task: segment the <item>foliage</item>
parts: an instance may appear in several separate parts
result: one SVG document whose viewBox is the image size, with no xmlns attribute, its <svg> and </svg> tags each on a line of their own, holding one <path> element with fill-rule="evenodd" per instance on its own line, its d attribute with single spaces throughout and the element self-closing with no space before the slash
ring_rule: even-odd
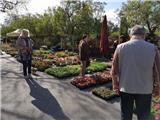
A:
<svg viewBox="0 0 160 120">
<path fill-rule="evenodd" d="M 158 1 L 152 1 L 144 0 L 146 1 L 138 0 L 134 0 L 132 1 L 127 1 L 127 3 L 123 3 L 122 8 L 121 7 L 120 14 L 118 15 L 125 17 L 127 19 L 129 27 L 131 27 L 135 25 L 136 24 L 141 24 L 148 27 L 148 29 L 150 33 L 154 33 L 157 28 L 159 28 L 160 24 L 160 20 L 159 22 L 160 16 L 160 2 Z M 155 25 L 156 29 L 152 29 L 152 27 L 154 27 Z"/>
<path fill-rule="evenodd" d="M 112 32 L 109 37 L 109 38 L 116 39 L 114 38 L 118 39 L 119 35 L 119 32 Z"/>
<path fill-rule="evenodd" d="M 69 66 L 61 67 L 56 67 L 50 68 L 44 71 L 47 73 L 56 77 L 61 78 L 67 77 L 75 75 L 78 75 L 80 70 L 80 69 L 79 65 L 73 65 Z"/>
<path fill-rule="evenodd" d="M 46 69 L 50 67 L 50 66 L 49 62 L 45 61 L 36 60 L 35 62 L 33 59 L 32 64 L 32 66 L 36 68 L 40 71 L 44 71 Z"/>
<path fill-rule="evenodd" d="M 92 75 L 94 76 L 86 76 L 84 77 L 78 76 L 73 79 L 73 81 L 71 81 L 71 85 L 72 84 L 80 89 L 84 89 L 92 86 L 100 85 L 106 83 L 112 79 L 108 77 L 110 76 L 105 76 L 105 79 L 101 78 L 96 75 L 97 76 Z M 99 74 L 98 72 L 97 74 Z M 106 74 L 106 71 L 105 72 Z"/>
<path fill-rule="evenodd" d="M 118 96 L 115 92 L 105 87 L 98 87 L 100 88 L 96 88 L 92 90 L 92 93 L 97 96 L 105 100 L 110 100 L 110 99 L 115 97 Z"/>
<path fill-rule="evenodd" d="M 100 71 L 105 70 L 108 66 L 108 65 L 103 63 L 97 62 L 92 62 L 91 64 L 87 69 L 87 73 L 91 73 Z"/>
<path fill-rule="evenodd" d="M 5 53 L 12 55 L 10 56 L 16 57 L 18 55 L 18 51 L 14 46 L 13 48 L 12 44 L 4 44 L 6 43 L 0 45 L 1 50 L 7 52 Z"/>
<path fill-rule="evenodd" d="M 158 95 L 157 97 L 153 97 L 152 104 L 151 112 L 155 119 L 155 120 L 159 120 L 160 118 L 160 97 Z"/>
<path fill-rule="evenodd" d="M 4 1 L 0 1 L 0 11 L 6 13 L 4 12 L 9 12 L 15 10 L 17 11 L 18 9 L 25 6 L 29 1 L 27 0 L 16 0 L 12 1 L 8 0 L 2 0 Z"/>
<path fill-rule="evenodd" d="M 102 81 L 104 80 L 105 81 L 111 81 L 112 79 L 111 74 L 110 76 L 110 71 L 104 71 L 102 72 L 97 72 L 95 76 L 96 76 L 96 78 Z"/>
<path fill-rule="evenodd" d="M 47 54 L 47 55 L 51 53 L 53 51 L 48 50 L 44 50 L 40 49 L 42 50 L 34 50 L 33 52 L 33 56 L 38 56 L 39 57 L 45 54 Z"/>
<path fill-rule="evenodd" d="M 48 54 L 47 57 L 47 59 L 54 59 L 55 58 L 54 54 Z"/>
<path fill-rule="evenodd" d="M 70 65 L 79 64 L 79 60 L 77 56 L 67 56 L 69 57 L 61 58 L 63 57 L 59 58 L 54 58 L 54 64 L 57 66 L 63 66 Z"/>
<path fill-rule="evenodd" d="M 65 45 L 69 42 L 71 43 L 71 47 L 75 47 L 77 43 L 81 37 L 82 33 L 87 32 L 91 34 L 95 37 L 97 37 L 99 33 L 100 27 L 100 17 L 104 11 L 104 6 L 107 4 L 100 2 L 93 2 L 92 0 L 78 1 L 74 1 L 66 0 L 61 2 L 60 6 L 58 6 L 54 8 L 48 8 L 48 10 L 43 14 L 35 14 L 37 15 L 28 14 L 24 16 L 22 15 L 15 15 L 15 14 L 11 16 L 11 19 L 8 19 L 8 23 L 3 25 L 2 26 L 2 35 L 6 36 L 6 33 L 10 32 L 17 29 L 18 28 L 24 28 L 29 29 L 32 34 L 31 38 L 32 37 L 35 43 L 35 46 L 47 45 L 48 46 L 56 45 L 58 43 L 62 40 L 63 40 Z"/>
<path fill-rule="evenodd" d="M 121 17 L 120 26 L 119 35 L 121 36 L 122 35 L 126 37 L 124 38 L 129 38 L 128 31 L 128 26 L 127 21 L 125 17 Z"/>
<path fill-rule="evenodd" d="M 109 37 L 112 33 L 117 32 L 118 32 L 119 29 L 117 24 L 116 26 L 113 22 L 109 21 L 106 23 L 108 24 L 109 32 Z"/>
<path fill-rule="evenodd" d="M 80 73 L 80 65 L 67 65 L 69 66 L 61 67 L 55 67 L 47 69 L 45 72 L 56 77 L 61 78 L 72 76 L 77 75 Z M 103 70 L 107 68 L 107 65 L 103 63 L 96 62 L 92 62 L 94 63 L 90 63 L 92 64 L 88 67 L 86 72 L 88 73 L 92 73 L 94 72 Z"/>
<path fill-rule="evenodd" d="M 96 85 L 96 79 L 94 77 L 90 76 L 81 77 L 77 76 L 79 77 L 75 77 L 73 81 L 71 81 L 71 85 L 72 84 L 80 89 L 83 89 Z"/>
<path fill-rule="evenodd" d="M 62 52 L 57 52 L 56 51 L 55 56 L 59 58 L 63 57 L 67 57 L 67 54 L 65 52 L 61 51 Z"/>
<path fill-rule="evenodd" d="M 0 46 L 1 50 L 5 51 L 9 49 L 11 49 L 11 45 L 9 44 L 7 44 L 3 43 L 5 44 L 0 44 Z"/>
</svg>

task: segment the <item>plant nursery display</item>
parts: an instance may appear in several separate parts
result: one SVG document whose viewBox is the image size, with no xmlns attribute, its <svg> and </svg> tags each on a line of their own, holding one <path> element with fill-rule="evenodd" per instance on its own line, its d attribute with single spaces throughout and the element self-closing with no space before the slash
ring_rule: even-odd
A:
<svg viewBox="0 0 160 120">
<path fill-rule="evenodd" d="M 99 97 L 105 100 L 109 100 L 118 96 L 116 93 L 108 88 L 104 87 L 99 87 L 94 89 L 93 88 L 92 92 L 94 95 Z"/>
<path fill-rule="evenodd" d="M 94 77 L 90 76 L 80 77 L 79 75 L 77 78 L 76 76 L 72 82 L 71 80 L 71 84 L 72 84 L 80 89 L 82 89 L 93 86 L 94 85 L 96 85 L 96 81 Z"/>
</svg>

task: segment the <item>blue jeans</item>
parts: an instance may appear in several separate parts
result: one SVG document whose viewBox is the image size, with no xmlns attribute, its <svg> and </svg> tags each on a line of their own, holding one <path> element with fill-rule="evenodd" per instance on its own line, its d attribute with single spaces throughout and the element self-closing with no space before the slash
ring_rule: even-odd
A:
<svg viewBox="0 0 160 120">
<path fill-rule="evenodd" d="M 30 73 L 31 75 L 31 69 L 32 61 L 30 60 L 24 60 L 22 61 L 23 67 L 23 75 L 26 76 L 27 76 L 27 70 L 29 75 Z"/>
<path fill-rule="evenodd" d="M 150 116 L 151 106 L 151 96 L 153 95 L 149 94 L 132 94 L 121 92 L 120 91 L 121 103 L 121 120 L 132 120 L 132 116 L 135 108 L 135 111 L 137 115 L 138 120 L 149 120 Z"/>
</svg>

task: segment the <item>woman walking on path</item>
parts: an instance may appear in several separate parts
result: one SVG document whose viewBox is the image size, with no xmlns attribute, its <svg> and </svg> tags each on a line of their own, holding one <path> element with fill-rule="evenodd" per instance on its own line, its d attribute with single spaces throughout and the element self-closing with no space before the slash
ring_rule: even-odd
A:
<svg viewBox="0 0 160 120">
<path fill-rule="evenodd" d="M 25 29 L 24 28 L 21 32 L 21 33 L 17 41 L 17 43 L 16 43 L 19 50 L 19 54 L 21 61 L 23 65 L 23 74 L 25 79 L 31 77 L 31 69 L 32 59 L 32 55 L 33 47 L 32 49 L 33 45 L 33 41 L 31 40 L 29 30 Z"/>
</svg>

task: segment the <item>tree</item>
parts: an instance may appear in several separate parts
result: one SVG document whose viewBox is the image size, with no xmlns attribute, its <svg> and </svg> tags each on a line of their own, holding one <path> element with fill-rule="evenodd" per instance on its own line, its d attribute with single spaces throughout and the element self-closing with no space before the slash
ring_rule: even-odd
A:
<svg viewBox="0 0 160 120">
<path fill-rule="evenodd" d="M 37 15 L 28 14 L 24 16 L 20 15 L 13 15 L 9 21 L 8 24 L 4 24 L 2 27 L 2 32 L 4 36 L 7 32 L 10 32 L 18 28 L 25 28 L 30 30 L 32 34 L 35 38 L 41 39 L 41 41 L 37 40 L 35 41 L 41 44 L 47 42 L 53 43 L 53 40 L 55 44 L 62 39 L 67 42 L 71 43 L 71 44 L 70 48 L 74 47 L 79 41 L 81 37 L 82 33 L 87 32 L 91 34 L 89 35 L 93 38 L 98 38 L 98 36 L 100 32 L 100 16 L 98 16 L 103 14 L 105 4 L 93 2 L 92 0 L 78 1 L 73 1 L 67 0 L 61 2 L 60 6 L 49 8 L 46 10 L 44 14 L 35 14 Z M 45 40 L 48 39 L 47 41 Z"/>
<path fill-rule="evenodd" d="M 119 16 L 124 16 L 127 20 L 129 24 L 129 27 L 131 27 L 136 24 L 141 24 L 148 27 L 149 33 L 152 34 L 159 28 L 160 28 L 160 1 L 153 1 L 143 0 L 145 1 L 141 0 L 128 0 L 126 4 L 124 2 L 123 4 L 119 14 Z"/>
<path fill-rule="evenodd" d="M 0 11 L 2 12 L 6 12 L 8 10 L 12 10 L 14 7 L 15 6 L 19 4 L 19 1 L 11 2 L 13 1 L 2 0 L 4 1 L 0 1 Z"/>
<path fill-rule="evenodd" d="M 104 4 L 97 4 L 91 0 L 81 1 L 74 1 L 66 0 L 68 1 L 63 1 L 61 4 L 55 11 L 53 22 L 54 24 L 54 28 L 60 35 L 65 36 L 70 40 L 72 41 L 72 46 L 74 46 L 75 40 L 79 39 L 82 34 L 82 33 L 86 32 L 91 33 L 95 33 L 95 32 L 99 34 L 99 31 L 97 32 L 96 30 L 100 30 L 96 28 L 99 27 L 100 27 L 100 19 L 97 19 L 99 16 L 104 10 Z M 94 23 L 96 23 L 96 26 L 94 26 Z M 97 7 L 94 6 L 96 5 Z M 95 28 L 97 29 L 94 29 Z"/>
<path fill-rule="evenodd" d="M 8 12 L 13 10 L 17 10 L 16 11 L 21 7 L 27 7 L 25 5 L 31 0 L 11 0 L 13 1 L 7 0 L 1 0 L 0 3 L 0 11 L 3 12 Z"/>
<path fill-rule="evenodd" d="M 119 34 L 120 36 L 123 35 L 127 40 L 129 38 L 128 31 L 128 26 L 127 21 L 125 17 L 121 17 L 120 24 Z"/>
<path fill-rule="evenodd" d="M 119 29 L 117 24 L 116 26 L 113 22 L 109 21 L 108 22 L 109 34 L 109 35 L 114 32 L 118 32 Z"/>
</svg>

